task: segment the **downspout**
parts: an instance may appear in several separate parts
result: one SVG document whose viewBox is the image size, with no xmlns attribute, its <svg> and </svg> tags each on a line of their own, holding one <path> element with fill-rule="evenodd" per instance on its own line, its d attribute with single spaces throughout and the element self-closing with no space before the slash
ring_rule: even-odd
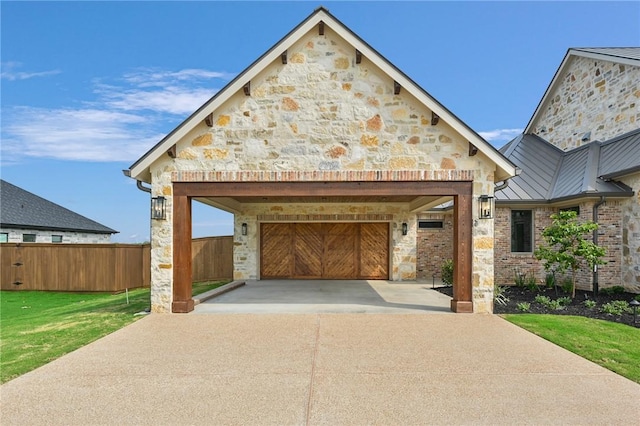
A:
<svg viewBox="0 0 640 426">
<path fill-rule="evenodd" d="M 598 265 L 594 265 L 593 272 L 593 288 L 594 296 L 597 297 L 599 289 L 599 282 Z M 606 203 L 606 198 L 603 196 L 601 196 L 600 201 L 596 202 L 593 207 L 593 222 L 598 225 L 598 210 L 600 206 Z M 598 243 L 598 231 L 597 229 L 593 231 L 593 242 L 596 246 Z"/>
<path fill-rule="evenodd" d="M 146 187 L 142 185 L 142 181 L 138 180 L 136 182 L 137 188 L 144 192 L 151 193 L 151 188 Z"/>
</svg>

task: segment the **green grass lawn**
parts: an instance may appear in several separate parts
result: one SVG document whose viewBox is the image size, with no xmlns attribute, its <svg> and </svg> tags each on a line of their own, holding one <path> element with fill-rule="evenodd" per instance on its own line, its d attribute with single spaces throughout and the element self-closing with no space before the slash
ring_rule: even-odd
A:
<svg viewBox="0 0 640 426">
<path fill-rule="evenodd" d="M 555 344 L 640 384 L 640 329 L 622 324 L 576 316 L 529 314 L 506 314 L 501 317 Z"/>
<path fill-rule="evenodd" d="M 129 290 L 129 305 L 125 293 L 115 295 L 108 293 L 79 293 L 24 291 L 0 291 L 0 384 L 34 369 L 119 329 L 143 317 L 133 314 L 144 311 L 150 307 L 149 289 Z M 194 283 L 193 294 L 199 294 L 227 283 L 227 281 Z"/>
</svg>

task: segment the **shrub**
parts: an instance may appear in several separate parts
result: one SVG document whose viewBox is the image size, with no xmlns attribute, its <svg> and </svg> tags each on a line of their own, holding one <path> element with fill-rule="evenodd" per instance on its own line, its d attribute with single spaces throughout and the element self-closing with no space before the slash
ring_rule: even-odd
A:
<svg viewBox="0 0 640 426">
<path fill-rule="evenodd" d="M 452 286 L 453 284 L 453 260 L 449 259 L 444 262 L 441 268 L 442 280 L 444 284 L 448 286 Z"/>
<path fill-rule="evenodd" d="M 545 277 L 545 286 L 548 288 L 554 288 L 556 284 L 555 274 L 553 273 L 547 273 Z"/>
<path fill-rule="evenodd" d="M 557 299 L 557 301 L 560 305 L 565 306 L 571 304 L 572 300 L 570 297 L 564 296 L 566 297 L 561 297 Z"/>
<path fill-rule="evenodd" d="M 619 316 L 625 313 L 632 313 L 632 309 L 629 306 L 627 301 L 621 300 L 615 300 L 605 304 L 600 308 L 601 312 Z"/>
<path fill-rule="evenodd" d="M 551 300 L 547 306 L 547 308 L 551 309 L 552 310 L 562 310 L 566 307 L 560 302 L 561 301 L 557 299 L 555 300 Z"/>
<path fill-rule="evenodd" d="M 542 295 L 537 295 L 534 300 L 538 303 L 544 305 L 542 306 L 547 306 L 551 301 L 549 297 Z"/>
<path fill-rule="evenodd" d="M 518 287 L 525 287 L 527 274 L 519 271 L 516 271 L 514 279 L 515 285 Z"/>
<path fill-rule="evenodd" d="M 596 302 L 593 300 L 586 300 L 583 302 L 585 306 L 586 307 L 590 309 L 594 308 L 596 306 Z"/>
<path fill-rule="evenodd" d="M 502 286 L 494 285 L 494 302 L 504 306 L 508 303 L 509 299 L 506 294 L 508 290 L 508 288 L 504 286 Z"/>
<path fill-rule="evenodd" d="M 539 288 L 538 287 L 537 281 L 535 276 L 532 272 L 532 274 L 527 276 L 526 279 L 526 287 L 531 291 L 535 291 Z"/>
<path fill-rule="evenodd" d="M 604 288 L 600 290 L 600 293 L 607 295 L 611 295 L 620 294 L 624 293 L 625 289 L 621 286 L 614 286 L 610 287 Z"/>
<path fill-rule="evenodd" d="M 571 279 L 569 278 L 565 278 L 562 282 L 562 283 L 561 287 L 564 293 L 572 293 L 573 289 L 573 283 Z"/>
<path fill-rule="evenodd" d="M 530 310 L 530 303 L 528 302 L 521 302 L 516 305 L 517 310 L 521 311 L 522 312 L 529 312 Z"/>
</svg>

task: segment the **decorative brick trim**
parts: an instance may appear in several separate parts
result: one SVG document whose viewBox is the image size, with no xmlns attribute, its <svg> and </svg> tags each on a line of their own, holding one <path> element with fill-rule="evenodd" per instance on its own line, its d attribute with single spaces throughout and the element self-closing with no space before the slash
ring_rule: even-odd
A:
<svg viewBox="0 0 640 426">
<path fill-rule="evenodd" d="M 393 219 L 393 215 L 389 214 L 317 214 L 313 215 L 258 215 L 257 217 L 258 221 L 267 222 L 265 221 L 285 222 L 289 222 L 293 221 L 297 222 L 304 221 L 314 222 L 349 221 L 356 221 L 360 222 L 365 221 L 390 221 Z"/>
<path fill-rule="evenodd" d="M 370 170 L 366 171 L 350 170 L 334 171 L 176 171 L 172 172 L 172 182 L 282 182 L 355 181 L 365 182 L 372 181 L 474 181 L 474 170 L 438 170 L 434 171 L 422 170 Z"/>
</svg>

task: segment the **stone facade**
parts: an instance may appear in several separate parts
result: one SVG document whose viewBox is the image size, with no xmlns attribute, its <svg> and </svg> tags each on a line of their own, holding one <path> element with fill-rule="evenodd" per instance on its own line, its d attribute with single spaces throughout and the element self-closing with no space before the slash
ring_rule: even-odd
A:
<svg viewBox="0 0 640 426">
<path fill-rule="evenodd" d="M 36 234 L 36 243 L 52 243 L 52 236 L 62 236 L 62 243 L 80 244 L 111 243 L 111 234 L 100 234 L 63 231 L 33 230 L 28 229 L 2 228 L 0 232 L 8 234 L 8 242 L 13 243 L 19 243 L 23 242 L 23 234 Z"/>
<path fill-rule="evenodd" d="M 493 194 L 495 164 L 480 152 L 470 158 L 468 141 L 442 120 L 436 125 L 431 124 L 431 111 L 405 91 L 394 95 L 394 81 L 364 56 L 360 64 L 355 63 L 354 48 L 327 27 L 323 36 L 312 30 L 287 50 L 288 63 L 273 62 L 252 79 L 250 97 L 240 91 L 232 96 L 214 112 L 211 128 L 203 122 L 194 128 L 177 143 L 175 159 L 164 155 L 150 166 L 153 196 L 162 195 L 167 198 L 167 220 L 152 222 L 152 311 L 169 312 L 172 296 L 172 181 L 247 180 L 296 181 L 297 172 L 303 171 L 308 180 L 409 180 L 420 176 L 435 180 L 473 180 L 474 200 L 481 194 Z M 407 204 L 378 202 L 358 204 L 297 204 L 294 199 L 292 203 L 242 204 L 235 207 L 235 239 L 234 258 L 236 278 L 259 278 L 258 228 L 265 217 L 279 221 L 293 215 L 309 217 L 328 215 L 364 215 L 387 215 L 391 230 L 391 267 L 393 280 L 416 279 L 416 217 Z M 493 271 L 493 221 L 484 221 L 473 229 L 474 244 L 472 277 L 474 312 L 492 311 Z M 409 234 L 402 237 L 399 227 L 403 221 L 409 224 Z M 242 223 L 248 223 L 249 234 L 243 237 L 239 231 Z"/>
<path fill-rule="evenodd" d="M 559 76 L 559 84 L 556 91 L 548 95 L 547 103 L 543 105 L 531 127 L 531 132 L 564 150 L 569 150 L 589 142 L 597 140 L 604 141 L 638 128 L 640 124 L 640 67 L 583 57 L 573 56 L 563 74 Z M 589 132 L 590 136 L 583 141 L 583 137 Z"/>
<path fill-rule="evenodd" d="M 640 173 L 622 177 L 620 181 L 635 189 L 635 193 L 633 197 L 620 202 L 622 219 L 622 246 L 621 275 L 623 283 L 629 290 L 640 293 Z"/>
</svg>

